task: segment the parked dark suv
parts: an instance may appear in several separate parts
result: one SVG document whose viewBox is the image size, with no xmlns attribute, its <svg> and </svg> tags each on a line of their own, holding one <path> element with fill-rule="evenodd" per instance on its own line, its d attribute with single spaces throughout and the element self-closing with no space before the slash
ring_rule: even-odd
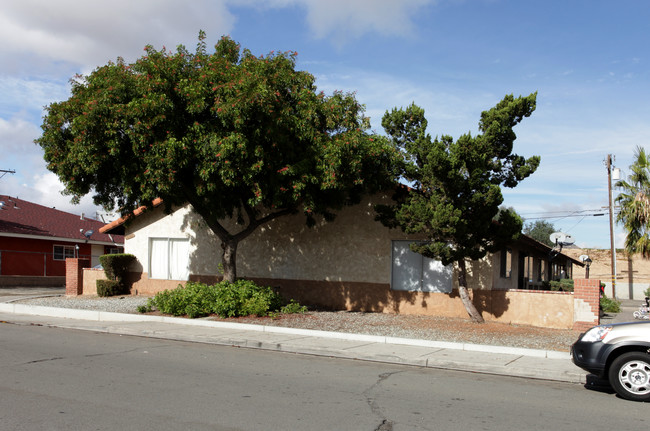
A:
<svg viewBox="0 0 650 431">
<path fill-rule="evenodd" d="M 578 367 L 608 380 L 615 391 L 622 397 L 629 400 L 644 401 L 650 401 L 650 321 L 643 321 L 596 326 L 592 328 L 580 336 L 578 340 L 572 347 L 571 352 L 573 361 Z"/>
</svg>

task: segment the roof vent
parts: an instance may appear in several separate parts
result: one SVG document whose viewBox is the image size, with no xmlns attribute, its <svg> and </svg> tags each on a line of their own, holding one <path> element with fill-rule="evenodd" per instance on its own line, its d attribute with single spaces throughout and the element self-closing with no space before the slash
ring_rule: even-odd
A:
<svg viewBox="0 0 650 431">
<path fill-rule="evenodd" d="M 80 220 L 84 220 L 84 214 L 82 211 L 80 218 Z"/>
</svg>

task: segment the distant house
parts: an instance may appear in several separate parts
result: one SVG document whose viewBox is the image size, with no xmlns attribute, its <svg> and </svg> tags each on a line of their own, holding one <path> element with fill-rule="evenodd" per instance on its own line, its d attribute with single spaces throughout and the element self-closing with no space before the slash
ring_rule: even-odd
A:
<svg viewBox="0 0 650 431">
<path fill-rule="evenodd" d="M 0 276 L 65 277 L 65 259 L 69 257 L 78 257 L 90 260 L 93 266 L 99 263 L 98 257 L 103 254 L 123 252 L 124 236 L 100 233 L 100 228 L 106 224 L 80 214 L 80 216 L 5 195 L 0 195 Z"/>
<path fill-rule="evenodd" d="M 351 310 L 463 317 L 466 313 L 458 297 L 457 269 L 412 252 L 408 246 L 419 238 L 407 235 L 398 229 L 388 229 L 375 220 L 374 204 L 388 201 L 389 196 L 377 195 L 368 198 L 358 205 L 347 207 L 340 211 L 333 222 L 322 221 L 312 228 L 307 227 L 301 215 L 282 217 L 264 225 L 239 244 L 237 258 L 238 276 L 278 288 L 281 293 L 304 304 L 338 310 Z M 510 246 L 469 265 L 468 287 L 472 289 L 474 301 L 486 319 L 560 327 L 571 327 L 573 315 L 573 298 L 549 292 L 548 282 L 563 276 L 571 277 L 574 265 L 584 264 L 523 235 Z M 132 215 L 115 221 L 105 226 L 101 231 L 125 234 L 125 251 L 135 255 L 139 261 L 132 269 L 133 286 L 132 293 L 150 295 L 165 289 L 172 289 L 188 281 L 214 282 L 218 280 L 221 251 L 220 242 L 189 205 L 175 209 L 171 214 L 165 213 L 158 199 L 151 210 L 140 209 Z M 94 286 L 89 286 L 89 293 L 94 294 Z M 234 222 L 226 220 L 229 226 L 234 227 Z"/>
</svg>

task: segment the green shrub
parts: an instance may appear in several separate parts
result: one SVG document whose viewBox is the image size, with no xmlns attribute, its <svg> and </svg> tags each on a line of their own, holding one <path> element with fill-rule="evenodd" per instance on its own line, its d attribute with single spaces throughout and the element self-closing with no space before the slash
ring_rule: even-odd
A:
<svg viewBox="0 0 650 431">
<path fill-rule="evenodd" d="M 644 291 L 644 296 L 646 297 L 650 297 L 650 287 Z"/>
<path fill-rule="evenodd" d="M 573 292 L 574 290 L 574 283 L 573 279 L 562 279 L 558 281 L 550 281 L 550 287 L 552 291 L 558 291 Z"/>
<path fill-rule="evenodd" d="M 96 284 L 97 286 L 97 292 L 98 296 L 102 297 L 106 297 L 124 294 L 125 292 L 124 286 L 117 280 L 97 280 Z"/>
<path fill-rule="evenodd" d="M 150 303 L 149 303 L 145 305 L 141 305 L 137 307 L 137 311 L 140 313 L 147 313 L 152 311 L 152 307 Z"/>
<path fill-rule="evenodd" d="M 234 317 L 254 315 L 259 316 L 267 316 L 280 311 L 285 312 L 303 312 L 307 309 L 292 301 L 286 306 L 282 308 L 283 298 L 270 287 L 258 286 L 254 282 L 246 280 L 239 280 L 234 283 L 230 283 L 225 281 L 209 286 L 203 283 L 188 282 L 185 287 L 180 286 L 176 289 L 160 292 L 150 299 L 147 306 L 149 311 L 154 307 L 163 313 L 177 316 L 186 315 L 191 318 L 205 316 L 213 313 L 223 317 Z"/>
<path fill-rule="evenodd" d="M 107 277 L 110 280 L 116 280 L 122 282 L 125 280 L 130 264 L 137 259 L 134 255 L 122 253 L 123 254 L 108 254 L 100 256 L 99 259 Z"/>
<path fill-rule="evenodd" d="M 603 294 L 600 300 L 600 305 L 603 311 L 603 312 L 616 313 L 621 312 L 621 302 L 614 299 L 610 299 Z"/>
<path fill-rule="evenodd" d="M 108 280 L 97 280 L 97 290 L 98 296 L 103 297 L 125 294 L 129 294 L 130 288 L 126 282 L 126 277 L 129 265 L 136 259 L 134 255 L 128 254 L 107 254 L 99 257 L 100 262 L 104 270 Z"/>
<path fill-rule="evenodd" d="M 303 306 L 293 300 L 291 300 L 291 301 L 280 309 L 280 312 L 284 314 L 303 314 L 307 312 L 308 311 L 306 306 Z"/>
<path fill-rule="evenodd" d="M 269 287 L 258 286 L 254 282 L 246 280 L 238 280 L 234 283 L 224 282 L 215 285 L 216 300 L 214 304 L 213 312 L 222 317 L 232 317 L 253 315 L 262 316 L 268 315 L 270 311 L 278 310 L 282 304 L 282 298 Z"/>
</svg>

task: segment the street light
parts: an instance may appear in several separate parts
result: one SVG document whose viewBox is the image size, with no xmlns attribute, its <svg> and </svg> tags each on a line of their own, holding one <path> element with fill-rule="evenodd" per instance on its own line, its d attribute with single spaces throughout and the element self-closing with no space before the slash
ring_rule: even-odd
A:
<svg viewBox="0 0 650 431">
<path fill-rule="evenodd" d="M 589 279 L 589 274 L 590 266 L 592 262 L 592 259 L 588 257 L 584 260 L 584 262 L 586 266 L 586 274 L 585 278 L 588 279 Z"/>
</svg>

